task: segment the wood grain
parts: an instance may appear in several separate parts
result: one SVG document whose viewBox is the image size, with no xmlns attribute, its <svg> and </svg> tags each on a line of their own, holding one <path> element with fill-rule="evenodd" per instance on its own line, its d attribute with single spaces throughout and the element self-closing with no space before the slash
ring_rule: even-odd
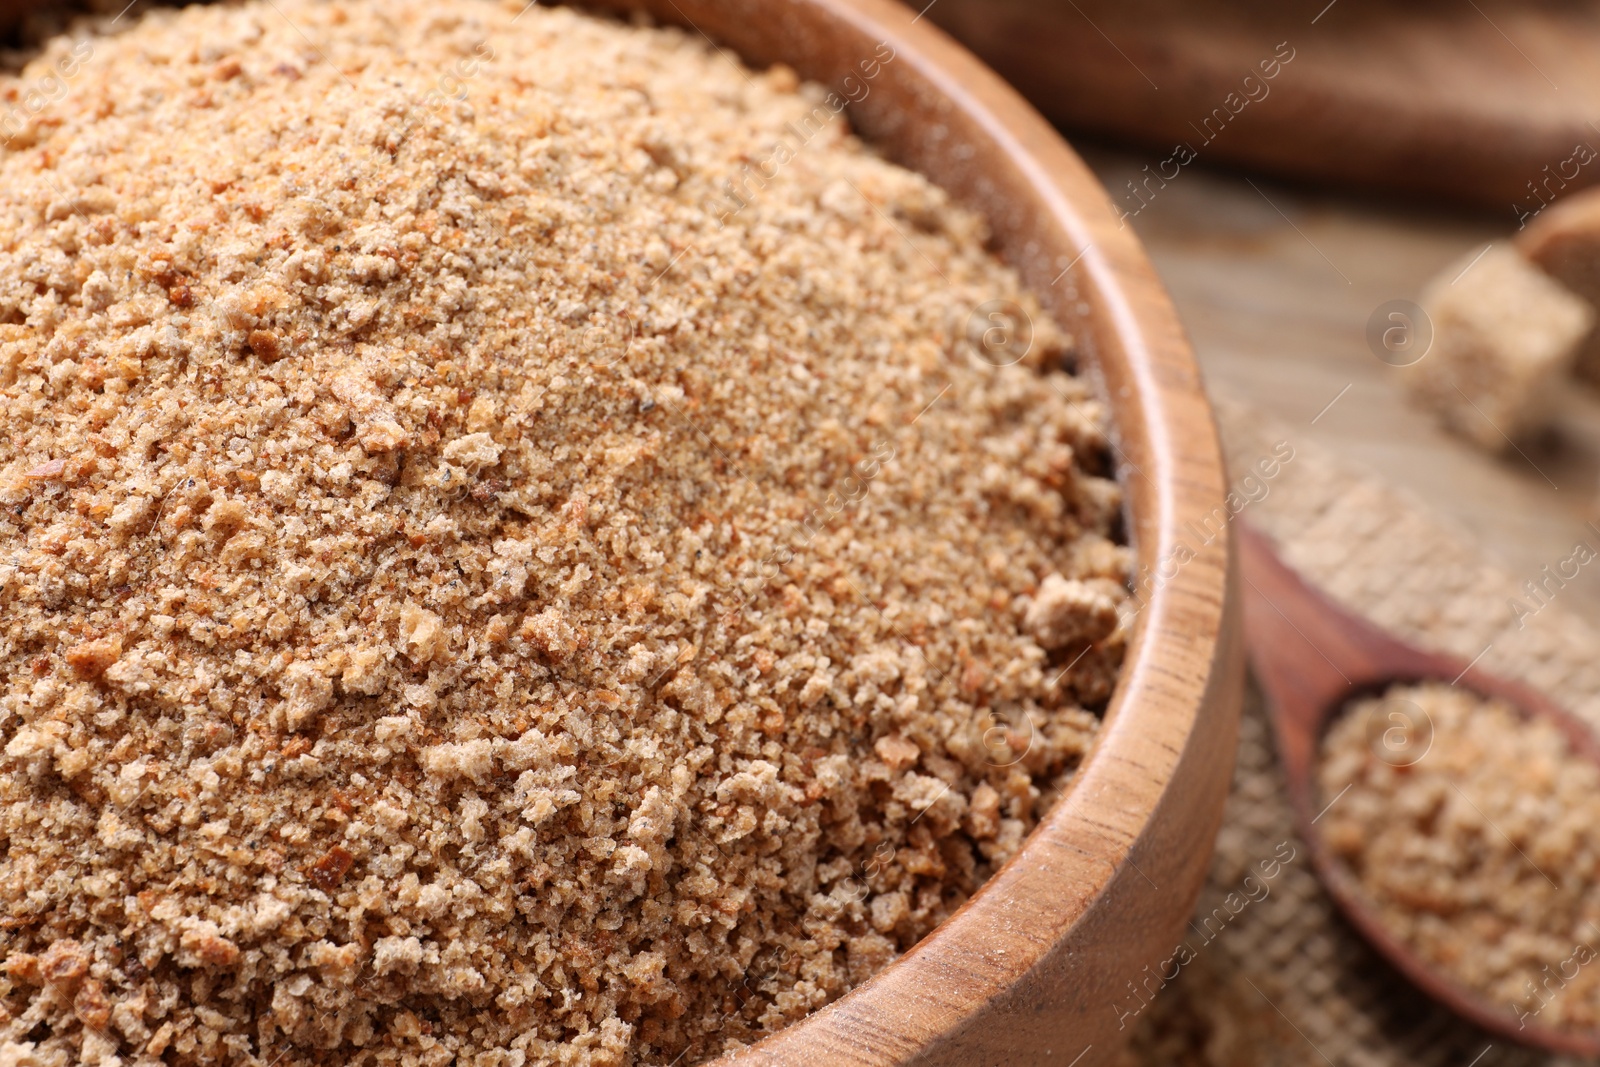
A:
<svg viewBox="0 0 1600 1067">
<path fill-rule="evenodd" d="M 1285 3 L 1268 0 L 940 0 L 927 12 L 1022 90 L 1045 114 L 1069 129 L 1105 135 L 1168 153 L 1176 144 L 1191 144 L 1201 158 L 1313 180 L 1463 200 L 1514 215 L 1514 206 L 1600 182 L 1600 158 L 1585 165 L 1566 164 L 1579 143 L 1600 149 L 1600 69 L 1600 5 L 1572 0 L 1344 0 Z M 1283 44 L 1296 55 L 1272 80 L 1262 82 L 1260 65 Z M 1266 88 L 1245 88 L 1247 74 Z"/>
</svg>

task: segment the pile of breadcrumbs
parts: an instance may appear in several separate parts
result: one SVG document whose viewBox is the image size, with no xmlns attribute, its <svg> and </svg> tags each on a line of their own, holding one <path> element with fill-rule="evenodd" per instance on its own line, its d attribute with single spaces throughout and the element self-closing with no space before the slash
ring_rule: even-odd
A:
<svg viewBox="0 0 1600 1067">
<path fill-rule="evenodd" d="M 480 0 L 273 0 L 127 16 L 81 60 L 66 92 L 0 152 L 0 1064 L 685 1064 L 757 1039 L 841 995 L 918 941 L 1012 854 L 1089 747 L 1122 658 L 1127 567 L 1101 404 L 1061 367 L 1068 341 L 984 248 L 983 226 L 923 179 L 876 158 L 790 70 L 746 71 L 693 34 Z M 1027 360 L 992 359 L 995 300 L 1032 315 Z M 5 87 L 13 97 L 86 40 L 81 26 Z M 778 166 L 771 146 L 810 122 L 814 136 Z"/>
<path fill-rule="evenodd" d="M 1600 765 L 1574 751 L 1564 731 L 1548 718 L 1529 718 L 1501 700 L 1487 700 L 1465 690 L 1436 683 L 1401 687 L 1352 707 L 1330 730 L 1319 772 L 1319 786 L 1331 804 L 1323 820 L 1325 840 L 1353 870 L 1388 927 L 1436 967 L 1526 1024 L 1593 1030 L 1600 1022 Z M 1413 766 L 1391 766 L 1369 745 L 1369 719 L 1395 721 L 1431 722 L 1433 742 Z M 1396 699 L 1409 704 L 1399 719 L 1389 719 Z"/>
</svg>

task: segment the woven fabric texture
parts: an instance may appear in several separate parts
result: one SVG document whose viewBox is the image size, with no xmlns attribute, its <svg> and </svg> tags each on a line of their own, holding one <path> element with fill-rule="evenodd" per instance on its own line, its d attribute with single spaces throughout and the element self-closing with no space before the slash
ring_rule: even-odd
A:
<svg viewBox="0 0 1600 1067">
<path fill-rule="evenodd" d="M 1571 1067 L 1590 1061 L 1544 1055 L 1492 1038 L 1430 1002 L 1383 962 L 1339 916 L 1310 868 L 1309 855 L 1294 830 L 1262 696 L 1252 681 L 1247 693 L 1235 779 L 1213 865 L 1188 933 L 1189 962 L 1136 977 L 1116 1010 L 1133 1032 L 1128 1067 L 1271 1067 L 1327 1063 L 1339 1067 Z M 1246 407 L 1225 401 L 1218 405 L 1225 447 L 1234 472 L 1247 472 L 1286 441 L 1295 455 L 1271 481 L 1259 478 L 1241 496 L 1255 498 L 1239 516 L 1276 540 L 1285 559 L 1335 598 L 1416 645 L 1434 648 L 1543 688 L 1586 720 L 1600 727 L 1600 633 L 1561 606 L 1559 592 L 1537 614 L 1518 616 L 1510 601 L 1523 596 L 1522 580 L 1491 563 L 1467 534 L 1433 517 L 1414 499 L 1298 437 L 1296 431 Z"/>
</svg>

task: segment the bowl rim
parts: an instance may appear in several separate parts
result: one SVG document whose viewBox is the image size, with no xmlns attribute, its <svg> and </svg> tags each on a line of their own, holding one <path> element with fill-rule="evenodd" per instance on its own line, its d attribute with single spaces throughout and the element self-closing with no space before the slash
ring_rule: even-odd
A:
<svg viewBox="0 0 1600 1067">
<path fill-rule="evenodd" d="M 975 1048 L 1010 1048 L 1006 1040 L 973 1043 L 970 1030 L 1001 1013 L 1051 1010 L 1035 1004 L 1018 1007 L 1015 992 L 1110 893 L 1161 893 L 1147 872 L 1160 864 L 1167 892 L 1121 906 L 1143 925 L 1131 941 L 1143 950 L 1171 943 L 1189 914 L 1203 878 L 1231 773 L 1241 659 L 1222 448 L 1193 353 L 1173 306 L 1131 228 L 1083 161 L 1020 94 L 914 10 L 891 0 L 575 0 L 580 6 L 646 9 L 754 62 L 784 61 L 807 79 L 828 83 L 826 49 L 806 35 L 848 34 L 858 44 L 885 43 L 894 50 L 877 87 L 887 91 L 851 102 L 852 125 L 868 141 L 985 213 L 1007 261 L 1084 344 L 1110 407 L 1139 584 L 1147 590 L 1098 739 L 1070 784 L 1007 865 L 916 946 L 838 1000 L 718 1062 L 888 1065 L 928 1059 L 928 1049 L 944 1046 L 939 1062 L 969 1062 Z M 946 181 L 965 133 L 995 158 L 969 167 L 962 191 Z M 1146 833 L 1159 813 L 1166 820 L 1209 826 L 1210 837 L 1162 837 Z M 1198 801 L 1215 809 L 1175 820 L 1197 778 L 1206 784 Z M 1150 903 L 1177 894 L 1183 913 L 1167 923 Z M 928 129 L 903 114 L 907 100 Z M 1022 192 L 1025 208 L 1005 197 Z"/>
</svg>

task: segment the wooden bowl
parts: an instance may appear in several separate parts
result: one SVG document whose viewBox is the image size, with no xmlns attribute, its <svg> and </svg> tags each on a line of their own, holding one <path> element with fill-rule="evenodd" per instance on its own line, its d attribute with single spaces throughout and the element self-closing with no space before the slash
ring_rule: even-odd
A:
<svg viewBox="0 0 1600 1067">
<path fill-rule="evenodd" d="M 758 65 L 781 61 L 848 98 L 854 127 L 896 161 L 920 171 L 989 219 L 999 249 L 1062 325 L 1072 330 L 1112 409 L 1143 600 L 1126 667 L 1095 748 L 1070 789 L 1011 861 L 957 914 L 893 965 L 839 1001 L 732 1057 L 735 1064 L 977 1065 L 1054 1063 L 1074 1067 L 1111 1062 L 1134 1022 L 1135 993 L 1172 957 L 1205 875 L 1231 774 L 1242 678 L 1237 608 L 1230 590 L 1232 540 L 1226 528 L 1225 475 L 1215 428 L 1190 348 L 1141 248 L 1084 164 L 1027 104 L 980 63 L 911 10 L 887 0 L 596 0 L 589 6 L 646 9 L 660 21 L 691 26 Z M 32 6 L 27 0 L 0 0 L 0 17 Z"/>
<path fill-rule="evenodd" d="M 780 60 L 849 99 L 854 128 L 891 158 L 923 173 L 990 221 L 999 251 L 1079 342 L 1111 405 L 1144 601 L 1124 673 L 1094 750 L 1072 786 L 1015 857 L 958 913 L 893 965 L 837 1002 L 732 1057 L 735 1064 L 1058 1064 L 1067 1067 L 1111 1062 L 1134 1022 L 1132 989 L 1171 960 L 1205 875 L 1231 775 L 1242 678 L 1223 459 L 1197 368 L 1176 316 L 1131 229 L 1120 228 L 1107 197 L 1083 163 L 1018 94 L 914 11 L 884 0 L 613 0 L 602 7 L 642 7 L 663 22 L 687 25 L 759 66 Z"/>
</svg>

